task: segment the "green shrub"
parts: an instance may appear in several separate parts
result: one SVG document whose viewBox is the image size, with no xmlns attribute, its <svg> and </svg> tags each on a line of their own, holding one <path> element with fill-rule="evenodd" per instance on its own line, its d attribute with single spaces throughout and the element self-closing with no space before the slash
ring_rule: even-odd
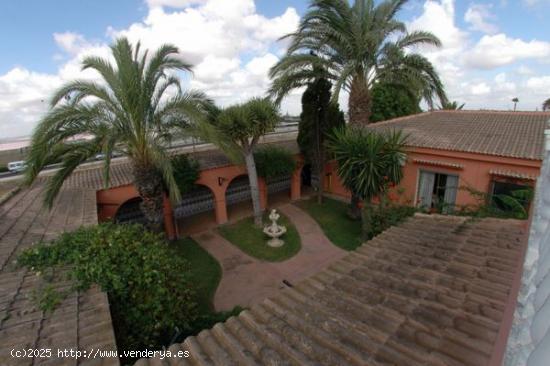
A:
<svg viewBox="0 0 550 366">
<path fill-rule="evenodd" d="M 291 175 L 295 168 L 296 164 L 292 153 L 286 149 L 275 146 L 262 146 L 254 154 L 254 158 L 258 175 L 263 178 L 268 179 Z"/>
<path fill-rule="evenodd" d="M 193 189 L 196 182 L 200 175 L 200 167 L 198 162 L 184 154 L 180 154 L 182 155 L 177 155 L 171 158 L 172 165 L 174 170 L 174 177 L 178 185 L 179 190 L 182 195 L 189 192 Z"/>
<path fill-rule="evenodd" d="M 19 257 L 19 263 L 40 271 L 60 266 L 69 265 L 69 275 L 77 289 L 86 289 L 95 283 L 108 293 L 118 346 L 122 349 L 158 348 L 167 344 L 176 332 L 191 332 L 197 317 L 197 307 L 195 301 L 195 294 L 190 285 L 188 262 L 163 240 L 161 236 L 147 231 L 141 225 L 126 225 L 103 224 L 93 227 L 80 229 L 72 233 L 66 233 L 51 243 L 38 245 L 24 251 Z M 56 301 L 56 297 L 48 289 L 46 305 Z"/>
<path fill-rule="evenodd" d="M 370 230 L 368 233 L 368 239 L 371 239 L 385 230 L 400 223 L 414 214 L 417 210 L 416 207 L 391 204 L 386 206 L 373 206 L 374 208 L 371 218 Z"/>
<path fill-rule="evenodd" d="M 0 166 L 0 173 L 7 172 L 9 171 L 7 167 L 8 166 Z"/>
<path fill-rule="evenodd" d="M 453 212 L 454 215 L 479 217 L 477 218 L 491 217 L 507 219 L 509 218 L 514 219 L 526 220 L 529 216 L 528 208 L 534 196 L 534 190 L 531 188 L 520 189 L 513 191 L 509 194 L 498 194 L 494 195 L 476 190 L 470 187 L 461 187 L 461 189 L 466 190 L 475 200 L 477 204 L 471 205 L 456 206 Z"/>
</svg>

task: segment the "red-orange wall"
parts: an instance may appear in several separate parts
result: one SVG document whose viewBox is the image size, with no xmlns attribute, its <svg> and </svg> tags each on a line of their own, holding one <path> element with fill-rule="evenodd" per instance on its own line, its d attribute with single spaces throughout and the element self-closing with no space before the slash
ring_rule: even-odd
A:
<svg viewBox="0 0 550 366">
<path fill-rule="evenodd" d="M 480 192 L 489 193 L 491 188 L 491 182 L 498 178 L 490 174 L 491 170 L 511 171 L 538 177 L 542 161 L 501 157 L 479 154 L 423 148 L 409 148 L 407 155 L 407 162 L 404 168 L 404 178 L 397 188 L 404 192 L 400 198 L 403 203 L 413 204 L 417 198 L 418 183 L 420 171 L 424 170 L 457 175 L 459 176 L 459 188 L 468 187 Z M 327 165 L 325 181 L 325 188 L 327 192 L 343 197 L 350 197 L 349 193 L 342 185 L 336 172 L 336 162 L 331 162 Z M 456 204 L 460 206 L 474 205 L 478 202 L 466 189 L 460 189 L 457 193 Z M 459 169 L 414 162 L 416 160 L 425 160 L 443 162 L 463 166 Z M 534 180 L 520 180 L 522 184 L 534 185 Z"/>
<path fill-rule="evenodd" d="M 202 170 L 196 183 L 208 187 L 214 196 L 216 220 L 217 224 L 222 224 L 228 221 L 225 193 L 232 180 L 247 173 L 244 166 L 231 165 L 231 166 L 220 167 Z M 139 195 L 132 183 L 128 185 L 101 190 L 96 193 L 98 209 L 98 217 L 99 221 L 107 221 L 113 219 L 121 205 L 131 199 L 139 197 Z M 300 198 L 300 175 L 303 164 L 302 156 L 296 155 L 297 166 L 291 180 L 291 199 L 295 200 Z M 265 209 L 268 197 L 267 186 L 263 179 L 259 176 L 260 202 L 261 207 Z"/>
</svg>

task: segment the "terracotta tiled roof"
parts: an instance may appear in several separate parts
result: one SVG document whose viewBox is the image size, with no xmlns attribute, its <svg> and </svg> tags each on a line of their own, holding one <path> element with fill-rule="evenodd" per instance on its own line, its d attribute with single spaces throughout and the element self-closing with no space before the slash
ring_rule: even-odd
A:
<svg viewBox="0 0 550 366">
<path fill-rule="evenodd" d="M 169 351 L 188 350 L 191 358 L 178 360 L 178 365 L 267 365 L 283 364 L 310 365 L 487 365 L 493 354 L 514 279 L 520 271 L 519 263 L 523 247 L 523 222 L 491 219 L 471 220 L 465 218 L 420 215 L 386 231 L 317 275 L 282 291 L 275 297 L 244 311 L 239 315 L 170 347 Z M 143 366 L 160 364 L 159 359 L 142 359 L 136 365 Z"/>
<path fill-rule="evenodd" d="M 533 180 L 533 181 L 537 180 L 537 176 L 536 175 L 528 174 L 520 172 L 509 170 L 498 169 L 494 169 L 490 171 L 491 175 L 504 177 L 521 179 L 528 180 Z"/>
<path fill-rule="evenodd" d="M 542 160 L 544 136 L 544 129 L 550 117 L 550 113 L 544 112 L 515 112 L 493 111 L 433 111 L 368 125 L 375 130 L 385 130 L 393 128 L 403 130 L 408 136 L 407 145 L 414 147 L 420 147 L 476 153 L 508 157 Z"/>
<path fill-rule="evenodd" d="M 102 167 L 96 166 L 91 168 L 83 168 L 76 171 L 68 178 L 64 185 L 66 187 L 83 187 L 97 190 L 104 189 L 104 183 Z M 206 150 L 207 151 L 191 152 L 188 154 L 198 161 L 200 168 L 203 170 L 232 165 L 231 161 L 227 158 L 225 154 L 216 149 Z M 130 184 L 133 180 L 131 169 L 131 165 L 126 161 L 122 162 L 111 164 L 110 179 L 110 187 L 115 187 Z M 291 140 L 270 143 L 284 148 L 294 153 L 299 153 L 299 149 L 295 139 Z"/>
<path fill-rule="evenodd" d="M 445 161 L 434 160 L 420 159 L 414 159 L 413 162 L 419 164 L 429 165 L 436 166 L 440 166 L 449 168 L 454 169 L 462 169 L 463 165 L 458 163 L 454 163 Z"/>
<path fill-rule="evenodd" d="M 62 232 L 73 230 L 82 225 L 95 224 L 97 219 L 95 192 L 83 189 L 66 189 L 61 192 L 51 211 L 42 208 L 42 193 L 44 188 L 42 184 L 37 184 L 32 187 L 21 191 L 0 206 L 0 365 L 32 365 L 45 364 L 58 365 L 77 364 L 76 360 L 68 358 L 57 359 L 57 349 L 89 350 L 94 349 L 115 350 L 116 346 L 111 320 L 107 295 L 95 287 L 85 292 L 75 292 L 60 303 L 52 313 L 45 313 L 38 309 L 31 295 L 41 279 L 35 273 L 25 268 L 18 268 L 13 261 L 21 251 L 42 240 L 52 240 Z M 11 350 L 35 349 L 51 347 L 53 358 L 13 358 L 10 354 Z M 93 360 L 79 359 L 78 365 L 118 365 L 118 359 Z M 55 282 L 55 288 L 67 288 L 67 283 L 61 280 Z"/>
</svg>

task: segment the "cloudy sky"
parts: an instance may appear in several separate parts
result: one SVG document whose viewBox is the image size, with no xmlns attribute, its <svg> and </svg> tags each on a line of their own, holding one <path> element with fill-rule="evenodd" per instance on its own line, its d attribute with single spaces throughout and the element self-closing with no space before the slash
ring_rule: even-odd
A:
<svg viewBox="0 0 550 366">
<path fill-rule="evenodd" d="M 91 54 L 108 55 L 108 46 L 117 36 L 124 35 L 151 48 L 169 42 L 178 46 L 184 58 L 195 65 L 194 75 L 184 77 L 185 86 L 204 90 L 222 106 L 263 94 L 269 84 L 267 71 L 285 51 L 285 44 L 277 41 L 279 37 L 294 30 L 307 5 L 307 0 L 105 0 L 85 1 L 63 0 L 5 0 L 0 3 L 0 138 L 29 135 L 45 110 L 52 91 L 66 81 L 96 75 L 80 72 L 79 63 L 83 56 Z M 410 29 L 422 29 L 432 31 L 443 41 L 443 48 L 418 50 L 431 59 L 442 76 L 450 98 L 466 104 L 467 109 L 511 109 L 514 96 L 520 98 L 519 109 L 535 111 L 550 94 L 550 23 L 546 17 L 550 12 L 550 0 L 455 0 L 410 0 L 398 17 L 407 23 Z M 296 114 L 300 112 L 298 92 L 283 102 L 282 113 Z"/>
</svg>

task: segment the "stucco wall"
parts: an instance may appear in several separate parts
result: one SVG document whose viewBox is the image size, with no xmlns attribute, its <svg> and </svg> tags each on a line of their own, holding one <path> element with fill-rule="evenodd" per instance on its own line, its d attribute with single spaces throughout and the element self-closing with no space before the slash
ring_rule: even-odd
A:
<svg viewBox="0 0 550 366">
<path fill-rule="evenodd" d="M 504 363 L 508 366 L 524 365 L 531 366 L 550 366 L 550 130 L 546 130 L 546 155 L 540 177 L 537 183 L 537 188 L 533 218 L 525 261 L 521 288 L 515 313 L 513 326 L 510 334 Z"/>
<path fill-rule="evenodd" d="M 500 157 L 478 154 L 420 148 L 412 148 L 407 150 L 407 162 L 404 168 L 404 178 L 398 187 L 403 193 L 401 197 L 402 203 L 414 204 L 417 199 L 416 195 L 418 187 L 418 179 L 421 169 L 440 173 L 459 175 L 459 187 L 468 187 L 480 192 L 489 193 L 491 188 L 491 182 L 495 179 L 503 180 L 505 178 L 497 178 L 489 173 L 493 169 L 512 171 L 535 177 L 539 175 L 541 161 Z M 349 193 L 341 184 L 336 173 L 336 164 L 332 161 L 326 168 L 325 187 L 328 193 L 344 197 L 349 197 Z M 458 189 L 456 200 L 456 204 L 461 206 L 468 205 L 473 205 L 477 203 L 474 197 L 465 189 Z M 458 168 L 453 168 L 417 162 L 419 160 L 435 161 L 443 163 L 458 165 Z M 534 181 L 525 180 L 517 181 L 517 183 L 532 185 Z"/>
</svg>

